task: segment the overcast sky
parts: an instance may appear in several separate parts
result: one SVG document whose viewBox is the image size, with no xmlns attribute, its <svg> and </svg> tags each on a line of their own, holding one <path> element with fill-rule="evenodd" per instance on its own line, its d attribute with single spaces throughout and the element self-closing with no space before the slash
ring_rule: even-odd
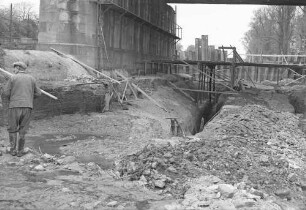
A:
<svg viewBox="0 0 306 210">
<path fill-rule="evenodd" d="M 39 4 L 40 0 L 0 0 L 0 7 L 8 7 L 11 3 L 13 4 L 23 2 L 27 2 L 31 4 L 33 4 L 34 9 L 38 14 L 39 10 Z"/>
<path fill-rule="evenodd" d="M 257 5 L 215 5 L 193 4 L 177 4 L 177 24 L 183 28 L 183 37 L 180 42 L 185 49 L 190 45 L 195 45 L 195 38 L 199 38 L 203 35 L 209 35 L 209 45 L 214 45 L 217 47 L 222 46 L 227 46 L 231 45 L 237 47 L 238 53 L 243 54 L 244 50 L 242 43 L 242 39 L 245 32 L 249 29 L 249 24 L 253 16 L 253 12 L 261 6 Z M 9 6 L 10 3 L 18 3 L 25 1 L 33 4 L 35 11 L 39 12 L 39 4 L 40 0 L 0 0 L 0 7 Z M 174 3 L 172 6 L 175 7 Z"/>
<path fill-rule="evenodd" d="M 227 46 L 231 45 L 237 47 L 238 53 L 243 54 L 245 50 L 242 44 L 242 38 L 249 28 L 249 24 L 252 19 L 255 10 L 261 7 L 260 5 L 225 5 L 183 4 L 177 4 L 177 22 L 183 29 L 183 33 L 181 43 L 185 50 L 190 45 L 195 45 L 195 38 L 199 38 L 203 35 L 208 35 L 208 39 L 209 45 L 215 45 L 216 48 L 220 46 Z"/>
</svg>

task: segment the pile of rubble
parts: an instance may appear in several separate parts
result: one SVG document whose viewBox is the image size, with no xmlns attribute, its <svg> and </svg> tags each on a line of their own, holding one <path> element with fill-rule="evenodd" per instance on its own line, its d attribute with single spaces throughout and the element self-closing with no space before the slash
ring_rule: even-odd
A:
<svg viewBox="0 0 306 210">
<path fill-rule="evenodd" d="M 118 171 L 122 177 L 126 177 L 130 180 L 139 180 L 145 185 L 151 188 L 160 189 L 164 193 L 169 193 L 177 197 L 183 197 L 188 189 L 187 180 L 204 175 L 213 175 L 218 177 L 225 182 L 234 185 L 242 182 L 251 189 L 261 190 L 271 195 L 276 195 L 286 200 L 303 200 L 303 190 L 306 190 L 304 162 L 305 141 L 304 134 L 298 127 L 299 121 L 298 117 L 290 113 L 280 112 L 275 112 L 262 106 L 254 105 L 249 105 L 242 107 L 232 107 L 223 109 L 219 115 L 211 122 L 207 125 L 203 131 L 197 135 L 198 139 L 183 141 L 174 146 L 169 145 L 163 146 L 149 145 L 140 152 L 127 157 L 117 165 Z"/>
<path fill-rule="evenodd" d="M 279 202 L 274 198 L 259 190 L 257 190 L 248 186 L 243 182 L 232 185 L 225 183 L 217 177 L 209 175 L 211 176 L 202 176 L 189 182 L 190 187 L 186 193 L 184 200 L 180 203 L 181 209 L 226 209 L 230 210 L 241 209 L 280 210 L 287 206 L 283 203 Z"/>
</svg>

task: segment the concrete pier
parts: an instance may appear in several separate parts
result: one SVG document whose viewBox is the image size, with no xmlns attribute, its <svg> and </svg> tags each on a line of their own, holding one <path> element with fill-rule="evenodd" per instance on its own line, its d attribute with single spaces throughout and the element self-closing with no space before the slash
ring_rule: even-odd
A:
<svg viewBox="0 0 306 210">
<path fill-rule="evenodd" d="M 166 4 L 164 0 L 134 0 L 124 1 L 114 0 L 110 1 L 84 0 L 63 0 L 59 1 L 51 0 L 40 0 L 40 20 L 38 40 L 39 39 L 38 50 L 47 50 L 51 47 L 68 54 L 72 55 L 86 64 L 97 69 L 101 68 L 105 69 L 122 68 L 129 70 L 136 70 L 140 62 L 144 60 L 161 59 L 172 59 L 175 53 L 175 45 L 179 28 L 176 24 L 175 19 L 175 12 L 172 7 Z"/>
<path fill-rule="evenodd" d="M 47 50 L 51 47 L 74 56 L 84 62 L 94 66 L 96 58 L 96 46 L 95 42 L 96 22 L 96 4 L 87 0 L 65 0 L 61 1 L 47 0 L 40 0 L 40 14 L 39 33 L 38 38 L 39 42 L 38 47 L 39 50 Z"/>
</svg>

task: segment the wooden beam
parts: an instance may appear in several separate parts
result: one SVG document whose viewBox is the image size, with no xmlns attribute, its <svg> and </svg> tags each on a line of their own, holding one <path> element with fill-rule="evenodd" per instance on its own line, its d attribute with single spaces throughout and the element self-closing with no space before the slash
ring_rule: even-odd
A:
<svg viewBox="0 0 306 210">
<path fill-rule="evenodd" d="M 172 82 L 168 81 L 170 85 L 171 85 L 176 89 L 179 91 L 185 96 L 191 100 L 195 102 L 195 99 L 193 98 L 188 94 L 179 88 L 174 84 Z"/>
<path fill-rule="evenodd" d="M 184 91 L 198 92 L 211 93 L 216 93 L 225 94 L 236 95 L 240 93 L 236 92 L 225 92 L 213 91 L 199 90 L 193 89 L 179 88 L 174 88 L 176 89 Z"/>
<path fill-rule="evenodd" d="M 306 1 L 304 0 L 166 0 L 167 3 L 186 4 L 247 4 L 266 5 L 306 5 Z"/>
<path fill-rule="evenodd" d="M 260 54 L 240 54 L 242 55 L 254 57 L 270 57 L 277 58 L 281 57 L 279 58 L 288 57 L 294 57 L 292 58 L 299 57 L 306 57 L 306 55 L 276 55 Z"/>
<path fill-rule="evenodd" d="M 133 87 L 140 92 L 155 104 L 162 109 L 167 112 L 170 112 L 165 108 L 152 98 L 148 95 L 141 89 L 138 86 L 131 82 L 131 86 Z M 121 74 L 115 70 L 116 75 L 117 74 L 125 80 L 130 84 L 128 78 Z M 132 87 L 131 90 L 133 91 Z M 136 97 L 137 99 L 137 96 Z"/>
<path fill-rule="evenodd" d="M 196 65 L 199 63 L 201 63 L 205 65 L 214 65 L 227 66 L 231 66 L 232 64 L 231 62 L 215 61 L 204 61 L 186 60 L 173 60 L 175 61 L 167 60 L 154 60 L 154 62 L 167 63 L 171 64 Z M 236 66 L 255 66 L 259 67 L 278 68 L 282 68 L 301 69 L 306 69 L 306 65 L 292 64 L 286 65 L 282 64 L 278 64 L 260 63 L 255 63 L 246 62 L 242 63 L 236 63 Z"/>
<path fill-rule="evenodd" d="M 286 84 L 283 86 L 286 86 L 297 81 L 306 77 L 306 75 L 303 76 L 297 79 Z"/>
<path fill-rule="evenodd" d="M 228 86 L 221 83 L 220 82 L 221 85 L 235 92 L 237 91 L 232 88 Z M 192 68 L 199 72 L 200 74 L 201 72 L 201 70 L 198 70 L 200 69 L 193 67 L 195 66 L 190 65 L 191 67 Z M 210 78 L 215 79 L 213 78 L 209 75 L 203 72 L 202 73 L 206 75 L 205 76 Z M 187 65 L 189 65 L 187 62 L 183 61 L 181 61 Z"/>
<path fill-rule="evenodd" d="M 66 55 L 66 54 L 63 53 L 59 51 L 52 48 L 49 48 L 58 54 L 63 56 L 67 58 L 69 58 L 80 65 L 84 67 L 84 68 L 96 73 L 101 75 L 116 83 L 120 84 L 120 82 L 112 78 L 107 75 L 106 75 L 101 72 L 100 72 L 93 68 L 85 64 L 80 61 L 78 61 L 78 60 Z"/>
<path fill-rule="evenodd" d="M 167 112 L 170 112 L 168 110 L 159 104 L 159 103 L 149 96 L 141 89 L 136 85 L 132 83 L 132 86 L 140 92 L 155 104 L 162 109 Z"/>
<path fill-rule="evenodd" d="M 114 72 L 128 82 L 129 83 L 127 83 L 133 94 L 136 100 L 137 99 L 138 99 L 137 95 L 135 91 L 131 85 L 129 79 L 122 74 L 118 72 L 115 70 Z"/>
<path fill-rule="evenodd" d="M 57 100 L 59 99 L 55 96 L 41 89 L 40 88 L 41 93 L 53 99 Z M 5 74 L 9 77 L 12 77 L 14 75 L 10 73 L 11 72 L 5 71 L 6 70 L 0 68 L 0 72 L 4 73 Z"/>
</svg>

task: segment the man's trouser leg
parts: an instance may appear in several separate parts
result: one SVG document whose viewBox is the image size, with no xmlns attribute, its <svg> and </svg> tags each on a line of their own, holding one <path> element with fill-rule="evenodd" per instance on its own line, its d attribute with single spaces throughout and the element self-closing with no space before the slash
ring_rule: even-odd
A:
<svg viewBox="0 0 306 210">
<path fill-rule="evenodd" d="M 10 149 L 10 154 L 14 156 L 17 154 L 16 148 L 17 144 L 17 133 L 9 133 Z"/>
<path fill-rule="evenodd" d="M 9 125 L 8 129 L 9 133 L 16 133 L 16 131 L 19 132 L 19 139 L 17 139 L 17 143 L 16 148 L 17 146 L 17 152 L 21 153 L 23 151 L 25 142 L 25 136 L 30 123 L 32 109 L 30 108 L 11 108 L 13 109 L 9 109 Z"/>
</svg>

